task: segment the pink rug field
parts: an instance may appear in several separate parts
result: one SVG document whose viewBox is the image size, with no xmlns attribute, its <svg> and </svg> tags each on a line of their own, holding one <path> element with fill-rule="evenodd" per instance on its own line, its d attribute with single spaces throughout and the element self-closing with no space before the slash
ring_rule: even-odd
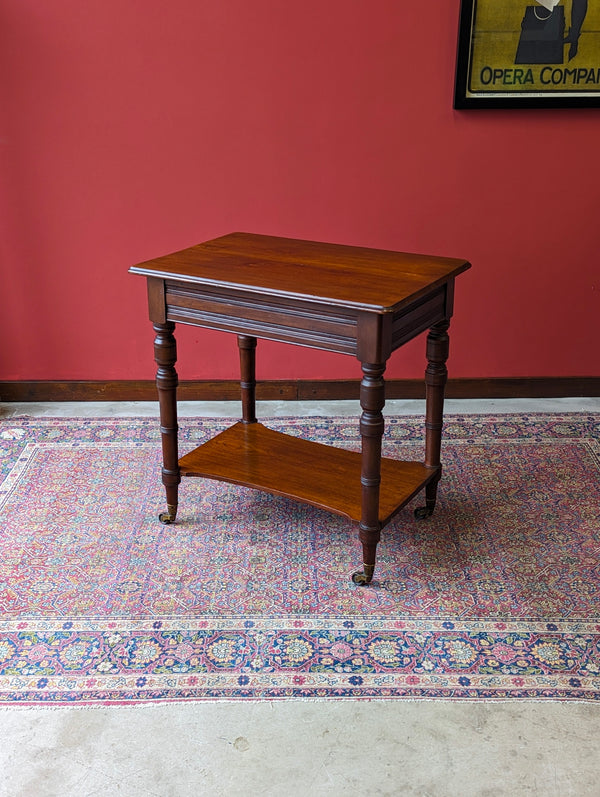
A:
<svg viewBox="0 0 600 797">
<path fill-rule="evenodd" d="M 349 576 L 362 562 L 357 530 L 351 522 L 315 508 L 229 484 L 189 478 L 181 482 L 178 521 L 168 527 L 156 519 L 164 507 L 157 419 L 7 418 L 0 422 L 0 704 L 95 704 L 234 699 L 373 698 L 598 700 L 600 696 L 600 415 L 541 415 L 447 416 L 443 448 L 444 473 L 434 516 L 422 521 L 412 515 L 419 496 L 383 530 L 374 582 L 370 587 L 353 586 Z M 271 428 L 339 446 L 359 449 L 358 422 L 352 418 L 275 419 L 266 422 Z M 387 417 L 384 455 L 403 459 L 422 458 L 422 418 Z M 180 419 L 182 454 L 229 425 L 229 420 Z"/>
</svg>

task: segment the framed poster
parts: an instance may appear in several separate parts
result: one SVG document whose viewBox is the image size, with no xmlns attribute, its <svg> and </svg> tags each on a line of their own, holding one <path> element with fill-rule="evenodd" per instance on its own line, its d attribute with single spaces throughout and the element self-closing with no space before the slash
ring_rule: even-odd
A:
<svg viewBox="0 0 600 797">
<path fill-rule="evenodd" d="M 461 8 L 454 103 L 454 108 L 551 108 L 593 106 L 600 107 L 600 0 L 461 0 Z"/>
</svg>

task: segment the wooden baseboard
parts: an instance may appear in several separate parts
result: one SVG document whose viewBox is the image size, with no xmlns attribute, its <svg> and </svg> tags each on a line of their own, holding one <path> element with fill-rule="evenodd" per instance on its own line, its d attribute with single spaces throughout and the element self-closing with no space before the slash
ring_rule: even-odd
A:
<svg viewBox="0 0 600 797">
<path fill-rule="evenodd" d="M 157 401 L 157 393 L 154 381 L 50 381 L 0 381 L 0 402 L 133 401 Z M 449 379 L 446 391 L 446 398 L 480 399 L 485 398 L 532 398 L 593 397 L 600 396 L 600 377 L 545 377 Z M 359 396 L 359 380 L 271 380 L 257 383 L 257 396 L 258 400 L 357 400 Z M 211 381 L 198 380 L 179 383 L 178 394 L 179 400 L 219 401 L 240 399 L 240 384 L 234 380 Z M 386 399 L 424 399 L 424 384 L 422 380 L 393 380 L 386 381 Z"/>
</svg>

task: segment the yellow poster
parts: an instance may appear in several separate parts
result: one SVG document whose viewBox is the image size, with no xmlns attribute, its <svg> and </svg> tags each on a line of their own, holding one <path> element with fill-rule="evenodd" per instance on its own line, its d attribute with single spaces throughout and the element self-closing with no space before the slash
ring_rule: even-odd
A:
<svg viewBox="0 0 600 797">
<path fill-rule="evenodd" d="M 551 97 L 555 106 L 560 99 L 577 98 L 600 99 L 600 0 L 469 0 L 463 0 L 457 81 L 457 94 L 461 89 L 465 99 L 512 97 L 518 99 Z"/>
</svg>

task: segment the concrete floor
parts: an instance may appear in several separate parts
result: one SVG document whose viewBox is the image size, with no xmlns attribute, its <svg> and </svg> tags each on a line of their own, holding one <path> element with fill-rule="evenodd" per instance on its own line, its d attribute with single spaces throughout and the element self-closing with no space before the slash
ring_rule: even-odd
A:
<svg viewBox="0 0 600 797">
<path fill-rule="evenodd" d="M 541 797 L 600 796 L 600 705 L 532 702 L 334 701 L 286 702 L 206 703 L 120 708 L 9 709 L 0 711 L 0 797 L 59 797 L 105 795 L 184 797 L 194 795 L 233 797 L 252 794 L 270 796 L 371 794 L 428 797 L 499 797 L 503 795 L 537 795 Z M 600 412 L 600 398 L 521 401 L 447 401 L 446 412 Z M 0 404 L 0 419 L 23 414 L 48 415 L 156 415 L 156 404 Z M 258 406 L 261 415 L 357 414 L 356 402 L 314 403 L 266 402 Z M 238 404 L 181 404 L 181 415 L 238 416 Z M 420 413 L 423 403 L 390 401 L 386 407 L 388 413 Z"/>
</svg>

